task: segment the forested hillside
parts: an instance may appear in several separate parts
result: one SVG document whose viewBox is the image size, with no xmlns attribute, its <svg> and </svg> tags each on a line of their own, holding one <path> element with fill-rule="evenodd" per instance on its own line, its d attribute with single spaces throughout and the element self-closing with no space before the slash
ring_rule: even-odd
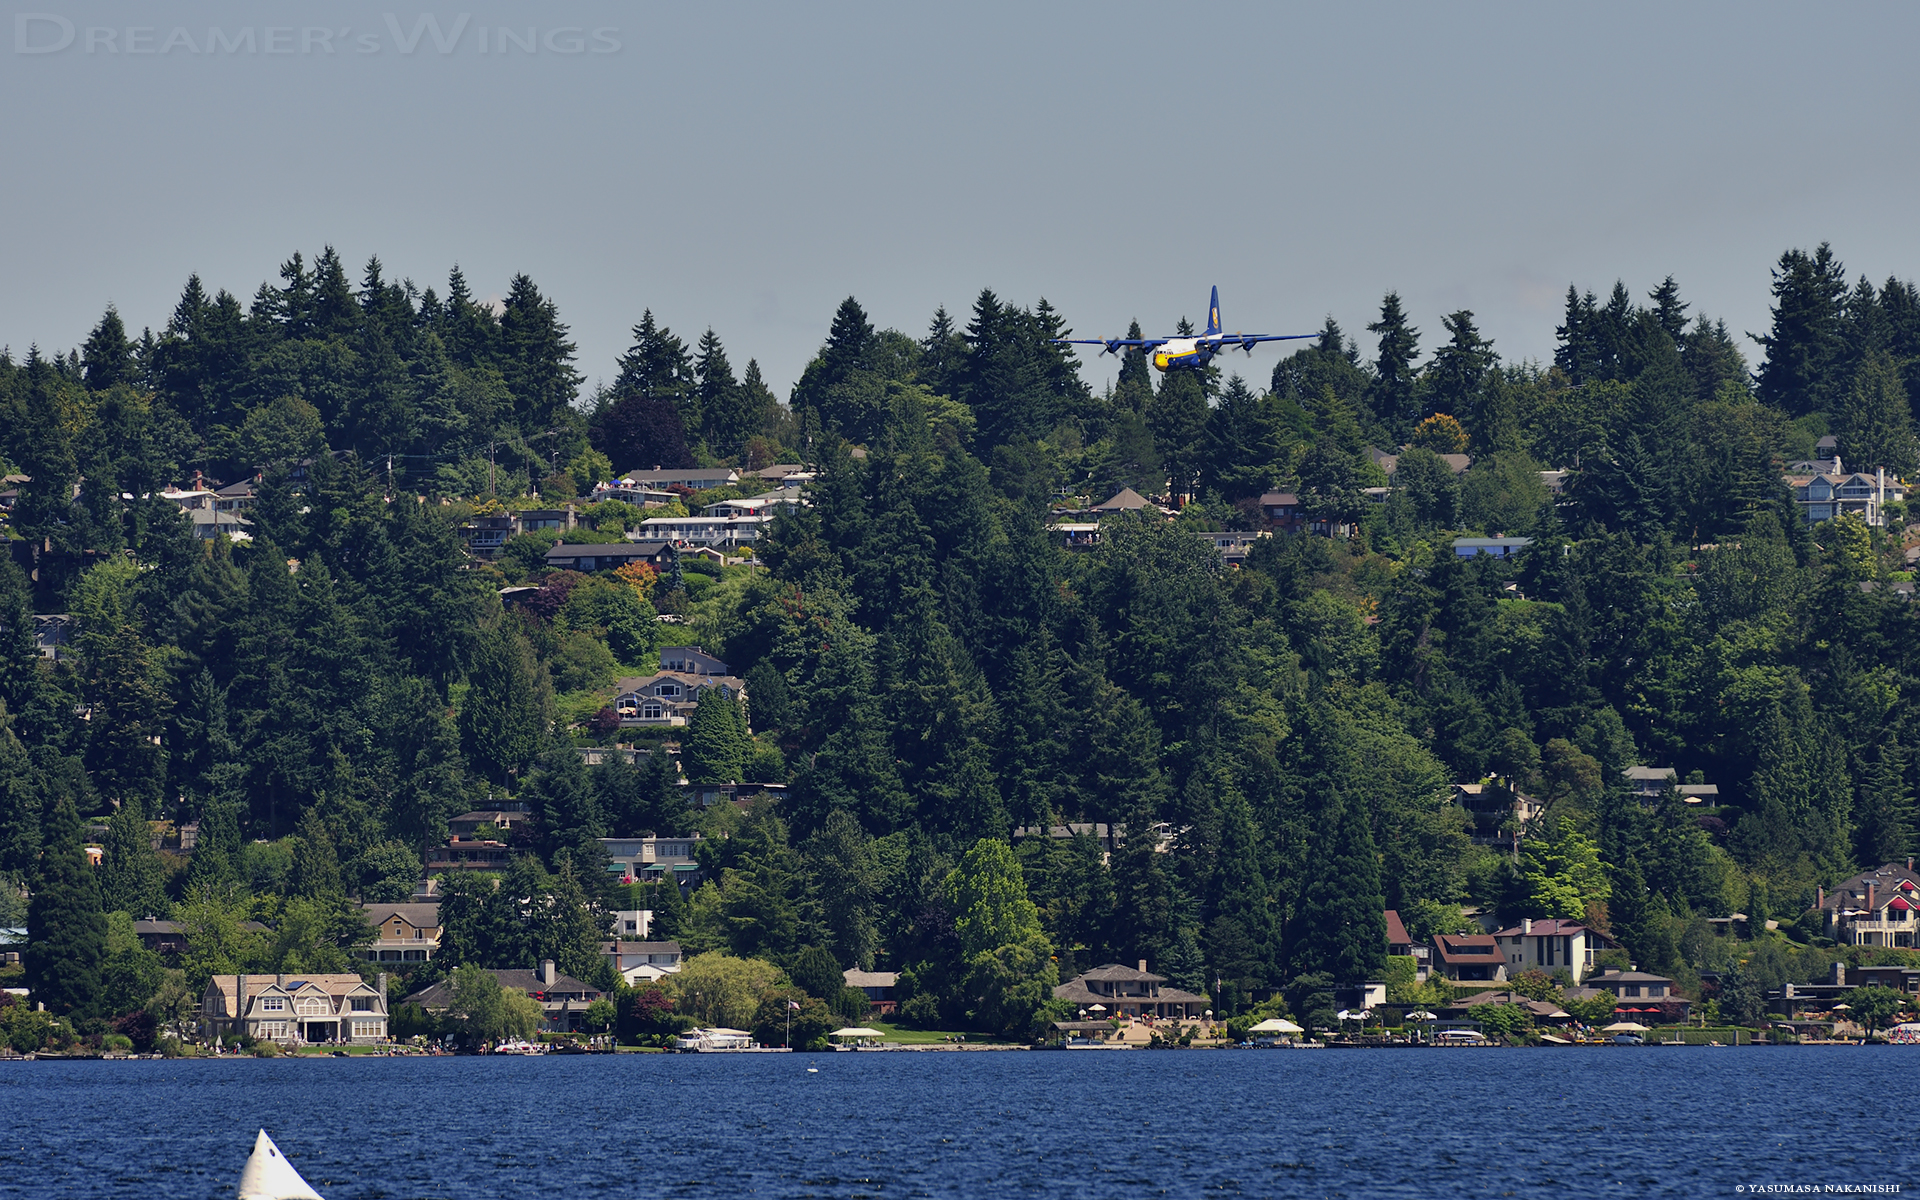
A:
<svg viewBox="0 0 1920 1200">
<path fill-rule="evenodd" d="M 559 307 L 521 275 L 490 308 L 454 270 L 443 294 L 298 254 L 248 301 L 191 280 L 166 327 L 133 335 L 111 309 L 76 350 L 0 357 L 0 466 L 17 481 L 0 592 L 0 925 L 33 924 L 28 976 L 53 1010 L 107 1016 L 149 1004 L 166 977 L 131 937 L 127 918 L 170 913 L 197 932 L 184 987 L 219 969 L 341 969 L 366 933 L 352 898 L 404 900 L 451 815 L 509 796 L 531 805 L 536 833 L 500 891 L 468 878 L 449 888 L 445 963 L 522 967 L 546 955 L 585 979 L 610 975 L 596 948 L 608 909 L 642 899 L 690 952 L 720 949 L 798 970 L 807 949 L 900 970 L 912 1020 L 1019 1033 L 1073 967 L 1138 959 L 1235 1012 L 1272 993 L 1378 976 L 1387 966 L 1382 908 L 1398 909 L 1416 939 L 1469 926 L 1462 909 L 1587 920 L 1690 988 L 1704 969 L 1773 985 L 1821 969 L 1831 954 L 1802 919 L 1821 884 L 1913 853 L 1920 620 L 1906 595 L 1905 507 L 1808 526 L 1781 476 L 1831 434 L 1847 470 L 1917 472 L 1910 396 L 1920 384 L 1920 293 L 1908 282 L 1852 283 L 1825 246 L 1778 260 L 1772 329 L 1752 342 L 1688 307 L 1671 278 L 1644 295 L 1570 288 L 1553 363 L 1505 362 L 1465 311 L 1418 318 L 1393 294 L 1354 337 L 1335 323 L 1259 381 L 1214 369 L 1155 376 L 1137 352 L 1098 393 L 1083 378 L 1062 313 L 980 294 L 964 323 L 940 310 L 922 335 L 877 329 L 851 297 L 785 403 L 709 329 L 690 344 L 646 311 L 608 387 L 587 397 Z M 810 507 L 779 517 L 753 568 L 692 563 L 656 579 L 545 572 L 546 538 L 522 534 L 495 563 L 469 558 L 458 530 L 476 514 L 569 500 L 622 470 L 811 463 Z M 583 766 L 573 747 L 633 740 L 601 715 L 617 676 L 655 669 L 661 639 L 705 645 L 747 680 L 746 712 L 703 703 L 677 760 L 694 783 L 742 778 L 791 786 L 748 810 L 688 808 L 655 736 L 638 766 Z M 619 893 L 595 837 L 699 831 L 708 883 L 688 897 Z M 163 488 L 258 477 L 249 541 L 199 540 Z M 1513 854 L 1478 843 L 1450 785 L 1482 781 L 1544 802 Z M 1264 492 L 1287 491 L 1329 536 L 1277 533 L 1234 569 L 1195 531 L 1267 529 Z M 1066 550 L 1047 522 L 1128 486 L 1179 512 L 1107 516 L 1094 549 Z M 1621 772 L 1640 763 L 1719 786 L 1717 803 L 1637 802 Z M 642 513 L 615 500 L 583 508 L 581 537 L 617 540 Z M 71 613 L 75 632 L 58 661 L 36 655 L 32 613 Z M 1455 557 L 1460 534 L 1532 537 L 1514 559 Z M 1091 838 L 1009 837 L 1016 826 L 1112 825 L 1111 862 Z M 147 821 L 199 824 L 192 856 L 155 854 Z M 107 826 L 100 869 L 75 870 L 88 819 Z M 540 584 L 535 600 L 503 611 L 501 586 Z M 1752 942 L 1707 921 L 1741 912 Z"/>
</svg>

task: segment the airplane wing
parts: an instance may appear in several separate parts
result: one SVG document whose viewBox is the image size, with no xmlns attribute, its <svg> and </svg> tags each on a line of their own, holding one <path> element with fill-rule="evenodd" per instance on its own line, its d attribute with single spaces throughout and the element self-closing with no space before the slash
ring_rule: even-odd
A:
<svg viewBox="0 0 1920 1200">
<path fill-rule="evenodd" d="M 1075 344 L 1096 345 L 1104 347 L 1103 353 L 1116 354 L 1123 348 L 1149 349 L 1162 345 L 1171 339 L 1052 339 L 1053 344 Z"/>
<path fill-rule="evenodd" d="M 1320 334 L 1291 335 L 1267 335 L 1221 334 L 1197 339 L 1199 344 L 1215 346 L 1221 348 L 1241 348 L 1250 353 L 1254 344 L 1276 341 L 1312 339 Z"/>
</svg>

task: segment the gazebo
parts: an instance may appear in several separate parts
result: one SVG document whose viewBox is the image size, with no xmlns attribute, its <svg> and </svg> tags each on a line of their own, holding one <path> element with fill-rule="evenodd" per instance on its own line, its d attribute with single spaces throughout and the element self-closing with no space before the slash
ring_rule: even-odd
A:
<svg viewBox="0 0 1920 1200">
<path fill-rule="evenodd" d="M 883 1039 L 885 1035 L 881 1031 L 866 1027 L 847 1027 L 832 1032 L 829 1036 L 835 1043 L 845 1045 L 870 1045 Z"/>
</svg>

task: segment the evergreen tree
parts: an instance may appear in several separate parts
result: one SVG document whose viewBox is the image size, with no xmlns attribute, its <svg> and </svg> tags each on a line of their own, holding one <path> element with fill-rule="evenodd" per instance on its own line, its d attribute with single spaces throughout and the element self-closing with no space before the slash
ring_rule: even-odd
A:
<svg viewBox="0 0 1920 1200">
<path fill-rule="evenodd" d="M 124 912 L 137 917 L 145 917 L 163 912 L 162 867 L 153 845 L 153 835 L 137 798 L 128 798 L 109 820 L 101 867 L 100 886 L 104 911 Z"/>
<path fill-rule="evenodd" d="M 1828 244 L 1822 243 L 1811 256 L 1798 249 L 1785 251 L 1773 273 L 1774 304 L 1770 334 L 1754 339 L 1766 349 L 1766 358 L 1756 376 L 1760 400 L 1795 417 L 1836 410 L 1845 383 L 1836 369 L 1845 354 L 1842 305 L 1847 293 L 1844 267 L 1834 257 Z"/>
<path fill-rule="evenodd" d="M 1216 492 L 1225 500 L 1234 500 L 1258 495 L 1274 485 L 1284 470 L 1285 454 L 1278 420 L 1263 399 L 1254 395 L 1237 373 L 1230 378 L 1219 403 L 1207 417 L 1200 482 L 1201 490 Z"/>
<path fill-rule="evenodd" d="M 531 763 L 545 743 L 552 720 L 552 687 L 545 664 L 538 663 L 526 638 L 504 620 L 481 630 L 476 641 L 467 694 L 458 718 L 466 755 L 497 783 L 503 783 Z"/>
<path fill-rule="evenodd" d="M 690 780 L 695 783 L 720 783 L 735 782 L 742 778 L 747 753 L 750 747 L 738 701 L 716 688 L 710 688 L 701 693 L 694 714 L 690 719 L 684 743 L 684 764 Z"/>
<path fill-rule="evenodd" d="M 694 357 L 695 397 L 701 435 L 713 453 L 729 456 L 740 454 L 749 428 L 740 411 L 743 395 L 718 337 L 710 327 L 700 338 Z"/>
<path fill-rule="evenodd" d="M 92 1015 L 101 993 L 101 970 L 106 951 L 107 926 L 97 882 L 81 846 L 81 824 L 70 799 L 62 797 L 43 822 L 44 839 L 28 912 L 28 944 L 24 957 L 27 984 L 33 1001 L 55 1015 Z"/>
<path fill-rule="evenodd" d="M 1449 342 L 1437 350 L 1425 373 L 1428 390 L 1427 408 L 1429 412 L 1445 412 L 1459 420 L 1476 438 L 1484 436 L 1482 406 L 1489 375 L 1499 362 L 1490 342 L 1480 336 L 1471 311 L 1462 310 L 1443 317 L 1442 322 L 1449 335 Z"/>
<path fill-rule="evenodd" d="M 1870 472 L 1884 467 L 1889 476 L 1908 477 L 1920 467 L 1920 445 L 1916 445 L 1910 401 L 1897 364 L 1883 350 L 1869 350 L 1859 367 L 1839 413 L 1837 425 L 1841 459 L 1847 470 Z"/>
<path fill-rule="evenodd" d="M 82 360 L 86 385 L 94 391 L 104 391 L 119 384 L 133 382 L 135 367 L 132 344 L 127 337 L 124 325 L 116 309 L 110 304 L 102 318 L 88 338 L 82 350 Z"/>
<path fill-rule="evenodd" d="M 1296 976 L 1323 972 L 1342 985 L 1378 978 L 1385 968 L 1386 934 L 1378 862 L 1367 818 L 1359 803 L 1328 787 L 1311 838 L 1307 862 L 1308 876 L 1290 924 L 1290 968 Z"/>
<path fill-rule="evenodd" d="M 1418 330 L 1412 327 L 1402 309 L 1397 292 L 1388 292 L 1383 301 L 1379 319 L 1366 327 L 1379 338 L 1369 402 L 1374 415 L 1400 439 L 1408 438 L 1421 417 L 1416 391 L 1415 361 L 1418 355 Z"/>
<path fill-rule="evenodd" d="M 500 370 L 513 397 L 520 431 L 528 435 L 546 430 L 569 408 L 576 396 L 581 377 L 572 365 L 576 345 L 567 340 L 568 327 L 559 321 L 557 305 L 542 296 L 529 277 L 520 273 L 511 281 L 499 324 Z"/>
<path fill-rule="evenodd" d="M 1147 424 L 1154 437 L 1156 448 L 1167 473 L 1171 492 L 1176 499 L 1190 497 L 1197 485 L 1205 451 L 1205 436 L 1209 414 L 1205 381 L 1200 373 L 1187 369 L 1173 369 L 1164 375 L 1147 414 Z"/>
<path fill-rule="evenodd" d="M 290 894 L 315 900 L 335 898 L 343 894 L 341 872 L 333 836 L 315 808 L 309 807 L 298 823 L 289 881 Z"/>
<path fill-rule="evenodd" d="M 1903 860 L 1915 852 L 1916 812 L 1914 799 L 1905 777 L 1905 751 L 1896 741 L 1888 738 L 1881 741 L 1859 777 L 1858 861 L 1870 867 Z"/>
</svg>

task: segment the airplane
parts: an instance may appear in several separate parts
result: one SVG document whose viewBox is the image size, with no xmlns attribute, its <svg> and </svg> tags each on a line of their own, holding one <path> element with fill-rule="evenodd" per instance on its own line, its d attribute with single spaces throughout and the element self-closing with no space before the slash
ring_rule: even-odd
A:
<svg viewBox="0 0 1920 1200">
<path fill-rule="evenodd" d="M 1221 327 L 1218 287 L 1212 288 L 1208 325 L 1203 334 L 1196 336 L 1150 339 L 1052 339 L 1057 344 L 1082 344 L 1103 346 L 1102 353 L 1117 354 L 1123 349 L 1134 348 L 1153 350 L 1149 360 L 1154 368 L 1162 373 L 1179 368 L 1201 369 L 1207 366 L 1216 354 L 1225 349 L 1240 348 L 1250 356 L 1254 345 L 1264 342 L 1315 338 L 1318 334 L 1290 335 L 1269 335 L 1223 334 Z"/>
</svg>

